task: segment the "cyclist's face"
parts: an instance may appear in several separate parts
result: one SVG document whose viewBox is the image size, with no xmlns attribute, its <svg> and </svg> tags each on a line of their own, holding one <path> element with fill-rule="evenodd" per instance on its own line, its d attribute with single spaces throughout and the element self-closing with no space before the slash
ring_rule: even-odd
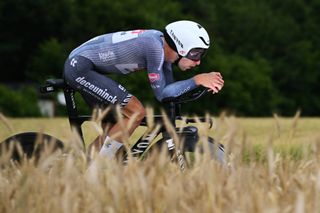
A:
<svg viewBox="0 0 320 213">
<path fill-rule="evenodd" d="M 200 60 L 196 61 L 191 60 L 185 57 L 182 57 L 178 64 L 179 68 L 183 71 L 191 69 L 198 65 L 200 65 Z"/>
</svg>

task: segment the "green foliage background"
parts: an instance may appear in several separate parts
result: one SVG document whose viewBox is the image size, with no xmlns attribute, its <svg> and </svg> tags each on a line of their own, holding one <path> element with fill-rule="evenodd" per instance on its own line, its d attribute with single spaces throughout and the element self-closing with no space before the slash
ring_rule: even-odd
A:
<svg viewBox="0 0 320 213">
<path fill-rule="evenodd" d="M 275 112 L 285 116 L 294 114 L 297 109 L 302 109 L 302 115 L 309 116 L 319 115 L 320 107 L 320 101 L 318 97 L 320 58 L 320 0 L 285 0 L 281 1 L 271 0 L 247 0 L 243 1 L 237 0 L 213 1 L 203 0 L 166 0 L 162 1 L 150 0 L 143 2 L 136 0 L 114 1 L 102 0 L 0 0 L 0 55 L 1 83 L 6 84 L 14 82 L 28 82 L 39 83 L 50 77 L 60 78 L 64 62 L 69 52 L 83 42 L 97 35 L 110 32 L 131 29 L 149 28 L 162 30 L 166 24 L 172 21 L 183 19 L 190 19 L 201 23 L 209 32 L 213 44 L 208 54 L 199 67 L 187 74 L 176 71 L 176 79 L 183 79 L 199 72 L 206 72 L 214 70 L 220 71 L 224 77 L 225 87 L 218 95 L 207 97 L 201 100 L 201 104 L 197 103 L 186 106 L 186 110 L 196 113 L 206 111 L 217 114 L 224 109 L 239 115 L 254 116 L 268 116 Z M 123 84 L 145 104 L 157 105 L 144 72 L 128 76 L 115 76 Z M 3 95 L 1 105 L 1 110 L 5 111 L 6 102 Z"/>
</svg>

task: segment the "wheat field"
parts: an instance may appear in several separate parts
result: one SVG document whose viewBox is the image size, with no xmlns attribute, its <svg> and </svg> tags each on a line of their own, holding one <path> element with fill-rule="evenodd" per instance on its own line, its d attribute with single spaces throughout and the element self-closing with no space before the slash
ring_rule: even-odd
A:
<svg viewBox="0 0 320 213">
<path fill-rule="evenodd" d="M 56 153 L 48 156 L 44 155 L 36 165 L 32 159 L 18 164 L 11 162 L 7 156 L 0 156 L 0 212 L 157 212 L 282 212 L 320 212 L 320 118 L 304 118 L 297 115 L 291 118 L 283 118 L 276 116 L 268 118 L 240 118 L 222 115 L 214 118 L 214 123 L 211 129 L 207 131 L 207 125 L 196 123 L 201 135 L 209 135 L 225 145 L 227 153 L 226 160 L 228 166 L 222 166 L 205 154 L 196 153 L 192 165 L 182 172 L 177 164 L 169 160 L 164 153 L 155 154 L 143 161 L 138 161 L 130 158 L 127 165 L 97 157 L 94 166 L 88 167 L 87 159 L 74 135 L 70 130 L 66 118 L 42 119 L 17 119 L 7 118 L 2 115 L 0 122 L 0 141 L 15 133 L 26 131 L 39 131 L 48 133 L 66 142 L 70 148 L 67 154 Z M 83 125 L 85 140 L 90 141 L 100 133 L 95 124 L 89 122 Z M 139 129 L 134 134 L 132 140 L 142 134 L 143 129 Z"/>
</svg>

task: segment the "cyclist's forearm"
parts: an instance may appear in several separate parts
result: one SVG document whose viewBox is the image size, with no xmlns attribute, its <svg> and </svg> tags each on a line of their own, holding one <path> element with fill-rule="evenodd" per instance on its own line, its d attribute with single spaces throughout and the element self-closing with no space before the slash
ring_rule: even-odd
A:
<svg viewBox="0 0 320 213">
<path fill-rule="evenodd" d="M 163 90 L 162 95 L 162 100 L 163 98 L 172 97 L 177 97 L 187 92 L 196 88 L 197 88 L 197 86 L 193 78 L 190 78 L 190 79 L 179 81 L 173 83 L 166 86 Z"/>
</svg>

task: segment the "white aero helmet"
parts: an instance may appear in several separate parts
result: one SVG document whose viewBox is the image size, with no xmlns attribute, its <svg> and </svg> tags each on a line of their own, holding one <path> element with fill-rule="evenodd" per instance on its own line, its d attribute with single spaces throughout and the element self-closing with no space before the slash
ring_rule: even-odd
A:
<svg viewBox="0 0 320 213">
<path fill-rule="evenodd" d="M 182 20 L 183 21 L 178 21 L 168 24 L 165 28 L 164 36 L 166 41 L 171 48 L 179 54 L 180 58 L 185 57 L 190 59 L 196 61 L 200 60 L 202 56 L 203 56 L 210 45 L 210 40 L 209 36 L 207 32 L 201 25 L 197 23 L 192 21 Z"/>
</svg>

